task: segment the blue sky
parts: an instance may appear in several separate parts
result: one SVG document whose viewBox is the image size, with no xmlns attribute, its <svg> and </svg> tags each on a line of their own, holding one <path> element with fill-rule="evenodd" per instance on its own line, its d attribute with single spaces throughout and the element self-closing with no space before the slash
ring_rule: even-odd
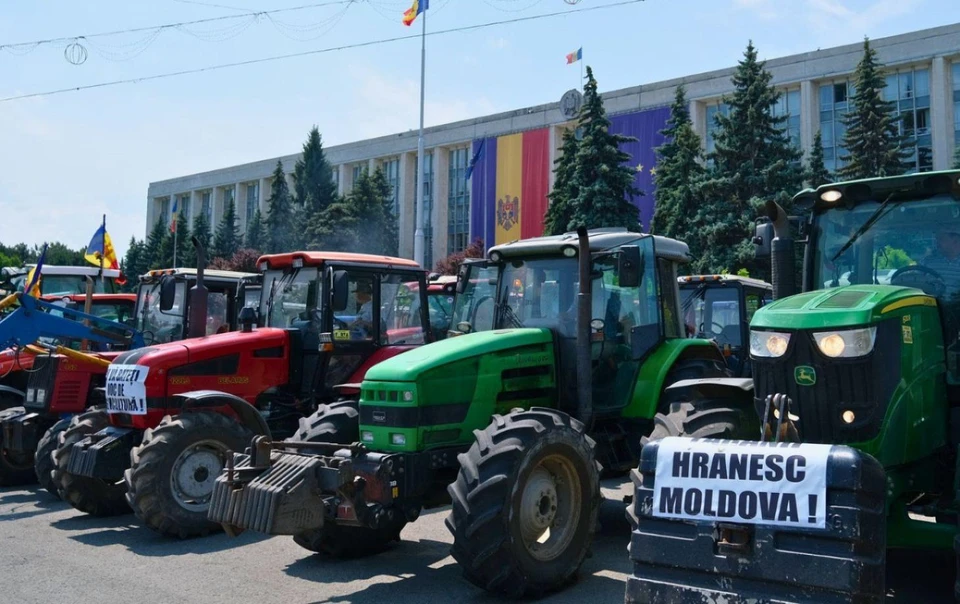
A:
<svg viewBox="0 0 960 604">
<path fill-rule="evenodd" d="M 77 248 L 87 243 L 105 212 L 115 245 L 122 254 L 131 235 L 143 236 L 148 182 L 296 152 L 315 123 L 329 145 L 417 128 L 420 41 L 412 40 L 204 73 L 37 98 L 0 103 L 0 242 L 59 240 Z M 579 67 L 565 65 L 564 56 L 581 45 L 603 91 L 732 66 L 751 37 L 764 59 L 959 22 L 960 2 L 953 0 L 649 0 L 631 6 L 428 38 L 426 122 L 431 125 L 552 101 L 579 82 Z M 192 34 L 167 29 L 143 49 L 144 33 L 89 40 L 87 62 L 77 67 L 64 60 L 64 44 L 42 45 L 21 56 L 0 49 L 0 98 L 404 35 L 419 30 L 399 23 L 409 0 L 359 0 L 348 6 L 340 4 L 274 15 L 280 26 L 266 19 L 225 21 L 194 26 Z M 119 1 L 7 0 L 0 8 L 0 45 L 232 15 L 244 15 L 243 11 L 195 4 L 190 0 Z M 428 29 L 444 29 L 576 8 L 561 0 L 432 0 Z M 256 11 L 319 3 L 324 0 L 208 0 L 215 4 Z M 607 4 L 612 0 L 580 0 L 579 7 Z M 223 39 L 244 24 L 250 25 L 235 37 Z"/>
</svg>

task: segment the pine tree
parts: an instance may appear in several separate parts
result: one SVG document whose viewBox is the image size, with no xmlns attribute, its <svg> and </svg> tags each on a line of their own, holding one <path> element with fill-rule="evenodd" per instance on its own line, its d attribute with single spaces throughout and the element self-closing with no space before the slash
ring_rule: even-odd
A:
<svg viewBox="0 0 960 604">
<path fill-rule="evenodd" d="M 392 196 L 392 189 L 382 168 L 378 167 L 372 177 L 372 185 L 373 191 L 381 206 L 380 214 L 382 222 L 380 239 L 381 245 L 381 254 L 391 256 L 397 256 L 399 252 L 399 233 L 397 217 L 394 213 L 394 206 Z"/>
<path fill-rule="evenodd" d="M 268 212 L 265 222 L 266 236 L 262 248 L 269 253 L 277 253 L 292 250 L 290 237 L 295 233 L 293 200 L 284 173 L 282 164 L 279 159 L 273 174 L 271 194 L 268 200 Z"/>
<path fill-rule="evenodd" d="M 554 186 L 548 197 L 550 201 L 544 220 L 544 235 L 559 235 L 568 231 L 573 217 L 573 211 L 572 200 L 577 197 L 577 190 L 573 182 L 573 177 L 576 165 L 576 155 L 579 142 L 573 129 L 566 129 L 562 136 L 561 155 L 554 162 Z"/>
<path fill-rule="evenodd" d="M 176 267 L 195 267 L 196 255 L 196 251 L 192 241 L 192 236 L 187 215 L 182 212 L 178 214 L 176 226 Z"/>
<path fill-rule="evenodd" d="M 234 200 L 230 200 L 227 204 L 221 221 L 217 228 L 214 240 L 213 251 L 212 257 L 228 258 L 232 258 L 233 254 L 240 248 L 242 241 L 239 226 L 237 223 L 236 208 Z"/>
<path fill-rule="evenodd" d="M 267 239 L 267 232 L 266 225 L 262 217 L 261 210 L 257 208 L 252 219 L 249 222 L 244 244 L 245 248 L 261 251 Z"/>
<path fill-rule="evenodd" d="M 960 146 L 957 146 L 954 153 L 952 169 L 960 169 Z"/>
<path fill-rule="evenodd" d="M 200 213 L 194 220 L 193 236 L 198 238 L 207 255 L 208 263 L 211 256 L 211 243 L 212 239 L 211 228 L 208 219 L 204 213 Z M 194 248 L 193 253 L 193 267 L 197 266 L 196 250 Z"/>
<path fill-rule="evenodd" d="M 151 269 L 168 268 L 170 265 L 164 265 L 163 246 L 168 233 L 166 222 L 163 217 L 158 217 L 153 228 L 148 236 L 143 254 L 143 262 L 144 272 Z"/>
<path fill-rule="evenodd" d="M 138 241 L 135 237 L 131 236 L 127 251 L 122 263 L 122 267 L 128 283 L 127 288 L 135 288 L 140 276 L 149 270 L 146 246 L 143 241 Z"/>
<path fill-rule="evenodd" d="M 293 176 L 297 203 L 305 208 L 312 214 L 318 214 L 336 201 L 337 193 L 332 176 L 332 170 L 323 150 L 322 141 L 318 128 L 313 126 L 304 145 L 301 158 L 296 162 Z"/>
<path fill-rule="evenodd" d="M 625 164 L 631 157 L 619 148 L 620 143 L 635 142 L 635 138 L 609 133 L 610 121 L 606 116 L 601 97 L 598 92 L 592 69 L 587 66 L 587 82 L 584 89 L 584 102 L 578 122 L 583 134 L 577 150 L 572 184 L 577 188 L 577 194 L 573 201 L 573 216 L 570 227 L 584 226 L 588 228 L 609 227 L 624 227 L 635 231 L 639 230 L 639 209 L 631 202 L 635 197 L 644 195 L 634 185 L 635 171 Z"/>
<path fill-rule="evenodd" d="M 306 230 L 306 248 L 312 250 L 319 250 L 349 252 L 356 251 L 357 242 L 356 235 L 357 220 L 352 205 L 348 200 L 339 199 L 327 207 L 323 212 L 312 216 Z"/>
<path fill-rule="evenodd" d="M 907 169 L 904 159 L 910 153 L 903 149 L 905 139 L 900 136 L 898 126 L 900 119 L 894 102 L 883 100 L 883 89 L 887 86 L 875 50 L 870 47 L 869 40 L 865 38 L 863 56 L 856 69 L 854 76 L 855 92 L 850 102 L 850 109 L 843 119 L 846 130 L 842 142 L 850 155 L 840 157 L 846 164 L 838 170 L 838 175 L 844 179 L 857 179 L 904 174 Z"/>
<path fill-rule="evenodd" d="M 818 129 L 814 139 L 812 148 L 807 161 L 805 180 L 814 188 L 833 182 L 830 172 L 827 169 L 824 162 L 824 152 L 821 133 Z"/>
<path fill-rule="evenodd" d="M 698 188 L 705 174 L 700 139 L 694 129 L 689 115 L 684 86 L 678 86 L 671 108 L 671 116 L 661 133 L 668 139 L 664 144 L 657 148 L 657 162 L 654 180 L 656 187 L 656 202 L 651 231 L 657 234 L 683 240 L 688 244 L 692 255 L 697 258 L 701 254 L 702 244 L 698 237 L 700 227 L 698 214 L 701 205 L 698 195 Z"/>
<path fill-rule="evenodd" d="M 734 92 L 722 100 L 729 105 L 729 115 L 716 115 L 715 150 L 707 157 L 714 163 L 697 194 L 704 202 L 699 213 L 703 243 L 701 256 L 694 261 L 692 271 L 717 273 L 747 268 L 752 275 L 763 275 L 769 270 L 755 260 L 755 250 L 751 240 L 755 219 L 763 202 L 772 198 L 789 211 L 791 198 L 802 186 L 801 152 L 793 146 L 786 130 L 786 116 L 774 117 L 773 110 L 781 95 L 771 84 L 772 75 L 758 59 L 755 47 L 750 41 L 732 79 Z"/>
</svg>

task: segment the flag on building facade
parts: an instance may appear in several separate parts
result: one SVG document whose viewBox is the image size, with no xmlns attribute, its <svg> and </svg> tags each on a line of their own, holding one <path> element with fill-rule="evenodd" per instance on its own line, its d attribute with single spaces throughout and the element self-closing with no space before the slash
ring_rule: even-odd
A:
<svg viewBox="0 0 960 604">
<path fill-rule="evenodd" d="M 35 297 L 39 298 L 41 294 L 41 275 L 47 249 L 47 244 L 44 245 L 38 259 L 37 265 L 29 271 L 25 284 L 24 293 Z"/>
<path fill-rule="evenodd" d="M 170 233 L 176 233 L 176 229 L 178 210 L 178 202 L 179 200 L 175 198 L 173 202 L 172 211 L 171 213 L 172 215 L 170 226 Z"/>
<path fill-rule="evenodd" d="M 582 47 L 576 51 L 572 53 L 566 55 L 567 64 L 571 64 L 576 62 L 582 59 Z"/>
<path fill-rule="evenodd" d="M 429 0 L 413 0 L 411 8 L 404 12 L 403 19 L 403 24 L 410 27 L 417 17 L 418 16 L 429 8 Z"/>
</svg>

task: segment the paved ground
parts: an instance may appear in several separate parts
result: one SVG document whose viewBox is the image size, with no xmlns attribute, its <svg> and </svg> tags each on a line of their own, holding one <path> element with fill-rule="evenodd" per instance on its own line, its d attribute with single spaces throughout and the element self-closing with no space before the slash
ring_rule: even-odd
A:
<svg viewBox="0 0 960 604">
<path fill-rule="evenodd" d="M 392 604 L 434 602 L 492 602 L 497 600 L 462 580 L 458 567 L 448 554 L 450 536 L 443 524 L 446 508 L 426 514 L 403 532 L 404 542 L 382 555 L 360 561 L 330 562 L 310 554 L 285 537 L 266 538 L 248 533 L 233 540 L 223 535 L 183 541 L 165 539 L 138 525 L 133 515 L 107 519 L 89 518 L 35 488 L 23 489 L 0 489 L 0 601 L 26 604 L 65 601 L 111 604 L 184 602 L 208 604 L 247 601 L 290 604 L 328 602 Z M 618 492 L 621 485 L 615 481 L 604 488 L 608 498 L 601 510 L 603 529 L 596 539 L 593 557 L 586 560 L 579 583 L 542 602 L 622 602 L 626 577 L 630 569 L 627 554 L 628 530 Z M 953 559 L 907 554 L 891 557 L 888 582 L 889 602 L 952 602 Z"/>
</svg>

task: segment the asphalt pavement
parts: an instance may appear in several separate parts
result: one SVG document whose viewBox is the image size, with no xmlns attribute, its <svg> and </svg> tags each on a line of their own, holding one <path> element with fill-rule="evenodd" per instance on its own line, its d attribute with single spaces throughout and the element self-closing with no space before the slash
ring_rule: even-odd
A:
<svg viewBox="0 0 960 604">
<path fill-rule="evenodd" d="M 185 602 L 207 604 L 246 602 L 295 604 L 320 602 L 396 604 L 434 602 L 495 602 L 499 600 L 466 582 L 448 551 L 451 537 L 443 523 L 448 508 L 427 512 L 403 531 L 403 541 L 383 554 L 361 560 L 331 561 L 300 548 L 289 537 L 267 537 L 247 532 L 234 539 L 222 534 L 189 540 L 166 539 L 139 525 L 132 514 L 107 519 L 85 516 L 35 487 L 0 489 L 0 602 L 20 603 L 83 602 L 110 604 Z M 630 537 L 621 496 L 629 491 L 620 481 L 606 481 L 604 491 L 606 499 L 601 509 L 601 529 L 577 582 L 562 592 L 539 600 L 547 603 L 622 602 L 630 566 L 626 549 Z M 888 602 L 951 602 L 954 573 L 952 557 L 905 553 L 893 554 L 888 561 Z"/>
</svg>

